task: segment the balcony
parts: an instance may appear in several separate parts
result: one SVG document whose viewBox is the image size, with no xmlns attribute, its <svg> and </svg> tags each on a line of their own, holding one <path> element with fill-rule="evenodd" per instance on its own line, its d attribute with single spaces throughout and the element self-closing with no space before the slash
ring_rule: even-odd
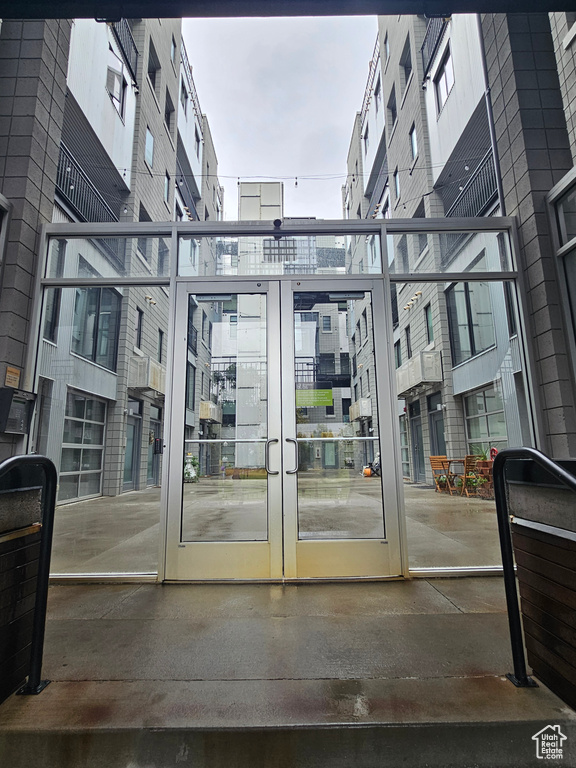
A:
<svg viewBox="0 0 576 768">
<path fill-rule="evenodd" d="M 349 413 L 350 421 L 355 421 L 372 418 L 373 414 L 372 409 L 372 401 L 368 398 L 362 398 L 350 405 Z"/>
<path fill-rule="evenodd" d="M 478 166 L 472 174 L 461 192 L 445 214 L 446 217 L 473 217 L 482 216 L 497 197 L 498 191 L 492 150 L 490 149 L 485 155 Z"/>
<path fill-rule="evenodd" d="M 111 27 L 116 40 L 122 52 L 132 78 L 134 84 L 137 83 L 136 77 L 138 60 L 138 51 L 129 25 L 126 19 L 121 18 L 118 22 L 112 22 Z"/>
<path fill-rule="evenodd" d="M 128 383 L 129 388 L 143 390 L 152 390 L 165 395 L 166 367 L 151 357 L 132 357 L 130 361 Z"/>
<path fill-rule="evenodd" d="M 201 401 L 199 411 L 199 420 L 212 423 L 222 423 L 222 406 L 209 401 Z"/>
<path fill-rule="evenodd" d="M 448 18 L 436 17 L 429 19 L 425 36 L 421 49 L 423 68 L 423 73 L 425 79 L 431 67 L 448 23 Z"/>
<path fill-rule="evenodd" d="M 421 351 L 401 366 L 396 370 L 397 388 L 397 393 L 400 397 L 409 395 L 419 388 L 428 384 L 443 382 L 441 355 L 440 351 Z"/>
<path fill-rule="evenodd" d="M 118 217 L 110 207 L 91 181 L 65 145 L 61 142 L 56 182 L 56 190 L 82 221 L 93 222 L 118 222 Z"/>
</svg>

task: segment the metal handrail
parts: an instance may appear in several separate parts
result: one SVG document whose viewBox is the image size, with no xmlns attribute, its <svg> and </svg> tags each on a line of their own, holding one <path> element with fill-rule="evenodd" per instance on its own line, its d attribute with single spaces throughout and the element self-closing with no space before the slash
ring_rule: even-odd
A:
<svg viewBox="0 0 576 768">
<path fill-rule="evenodd" d="M 444 30 L 446 29 L 448 18 L 444 17 L 433 17 L 428 20 L 427 28 L 421 48 L 421 52 L 423 68 L 423 76 L 426 77 L 433 62 L 443 36 Z"/>
<path fill-rule="evenodd" d="M 56 179 L 56 188 L 71 206 L 80 218 L 88 222 L 118 222 L 118 215 L 113 211 L 63 142 L 61 142 Z"/>
<path fill-rule="evenodd" d="M 116 22 L 112 22 L 111 27 L 117 42 L 121 49 L 130 72 L 134 85 L 137 85 L 137 67 L 139 54 L 132 33 L 129 23 L 126 19 L 122 18 Z"/>
<path fill-rule="evenodd" d="M 506 487 L 505 466 L 509 459 L 530 459 L 550 473 L 571 490 L 576 493 L 576 478 L 554 461 L 538 450 L 526 447 L 502 449 L 495 457 L 493 467 L 493 478 L 504 578 L 514 669 L 514 673 L 506 676 L 518 687 L 533 687 L 537 685 L 534 680 L 527 675 L 516 581 Z"/>
<path fill-rule="evenodd" d="M 35 469 L 42 469 L 43 479 L 41 499 L 42 529 L 33 622 L 30 661 L 30 670 L 27 683 L 16 693 L 23 695 L 38 695 L 51 681 L 41 679 L 41 671 L 44 640 L 51 552 L 53 533 L 57 486 L 57 473 L 55 465 L 49 458 L 33 454 L 10 457 L 0 464 L 0 481 L 12 471 L 18 481 L 9 485 L 8 490 L 17 490 L 22 487 L 29 487 L 36 483 L 25 478 Z"/>
<path fill-rule="evenodd" d="M 496 180 L 496 175 L 492 149 L 489 149 L 462 189 L 454 202 L 445 214 L 446 217 L 470 217 L 481 216 L 496 197 L 498 192 Z"/>
<path fill-rule="evenodd" d="M 198 121 L 198 126 L 202 140 L 203 138 L 202 112 L 192 73 L 192 68 L 189 62 L 187 51 L 183 41 L 181 42 L 181 57 L 185 76 L 194 110 Z"/>
</svg>

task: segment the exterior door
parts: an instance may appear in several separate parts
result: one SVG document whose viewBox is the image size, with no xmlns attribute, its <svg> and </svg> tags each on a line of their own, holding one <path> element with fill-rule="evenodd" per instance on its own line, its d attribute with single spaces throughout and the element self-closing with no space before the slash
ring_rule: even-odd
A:
<svg viewBox="0 0 576 768">
<path fill-rule="evenodd" d="M 205 291 L 201 283 L 179 283 L 177 297 L 169 488 L 166 572 L 167 579 L 294 579 L 305 578 L 380 577 L 401 574 L 396 476 L 391 441 L 393 426 L 385 335 L 375 331 L 386 327 L 381 283 L 364 280 L 354 282 L 354 290 L 343 291 L 341 281 L 264 280 L 210 283 L 218 291 Z M 380 470 L 370 473 L 363 469 L 381 453 L 380 434 L 385 434 L 388 454 L 379 461 Z"/>
</svg>

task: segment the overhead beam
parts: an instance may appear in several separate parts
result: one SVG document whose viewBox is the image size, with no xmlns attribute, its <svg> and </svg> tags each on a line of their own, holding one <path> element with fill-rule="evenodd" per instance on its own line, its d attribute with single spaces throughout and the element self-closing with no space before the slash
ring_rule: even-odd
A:
<svg viewBox="0 0 576 768">
<path fill-rule="evenodd" d="M 113 20 L 121 18 L 132 18 L 227 17 L 257 17 L 418 14 L 447 16 L 453 13 L 496 13 L 572 11 L 576 9 L 576 0 L 479 0 L 47 0 L 29 0 L 23 3 L 12 0 L 0 0 L 0 19 L 93 18 Z"/>
</svg>

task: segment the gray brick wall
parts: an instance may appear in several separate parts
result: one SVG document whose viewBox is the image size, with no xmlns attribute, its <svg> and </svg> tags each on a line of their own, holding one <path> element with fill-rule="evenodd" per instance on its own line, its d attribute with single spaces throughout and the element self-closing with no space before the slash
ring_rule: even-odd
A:
<svg viewBox="0 0 576 768">
<path fill-rule="evenodd" d="M 34 281 L 38 264 L 36 238 L 41 225 L 51 220 L 53 207 L 56 171 L 66 92 L 66 76 L 71 22 L 66 20 L 41 21 L 3 21 L 0 33 L 0 192 L 11 202 L 13 207 L 6 252 L 0 302 L 0 385 L 4 382 L 6 364 L 23 369 L 28 339 Z M 0 459 L 11 454 L 14 441 L 8 436 L 0 435 Z"/>
<path fill-rule="evenodd" d="M 565 340 L 565 331 L 560 304 L 553 250 L 545 205 L 545 196 L 550 189 L 573 166 L 549 17 L 545 14 L 487 14 L 482 20 L 498 147 L 500 156 L 506 213 L 518 219 L 520 246 L 520 269 L 524 273 L 529 321 L 528 335 L 533 341 L 537 406 L 544 443 L 539 447 L 558 458 L 576 455 L 576 415 L 574 393 L 570 380 Z M 557 397 L 560 388 L 563 398 Z"/>
</svg>

